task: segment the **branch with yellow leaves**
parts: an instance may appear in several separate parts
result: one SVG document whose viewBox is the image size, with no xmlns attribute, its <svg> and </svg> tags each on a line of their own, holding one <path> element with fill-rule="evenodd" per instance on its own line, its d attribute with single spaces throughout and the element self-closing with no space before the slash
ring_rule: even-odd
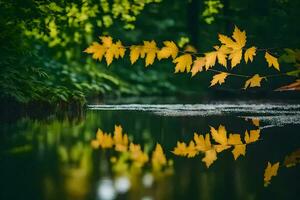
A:
<svg viewBox="0 0 300 200">
<path fill-rule="evenodd" d="M 193 76 L 202 71 L 211 71 L 217 73 L 217 74 L 213 76 L 210 86 L 219 85 L 223 84 L 228 76 L 237 76 L 247 78 L 247 79 L 244 85 L 244 89 L 252 87 L 260 87 L 263 79 L 276 76 L 289 75 L 287 74 L 278 74 L 263 76 L 256 74 L 252 76 L 236 74 L 227 71 L 239 66 L 243 59 L 246 64 L 252 62 L 258 51 L 265 52 L 264 57 L 269 68 L 272 67 L 279 71 L 280 71 L 280 67 L 277 58 L 270 53 L 267 49 L 260 49 L 254 46 L 246 47 L 246 32 L 241 30 L 235 26 L 233 33 L 231 37 L 221 34 L 217 35 L 220 42 L 220 46 L 214 46 L 212 51 L 203 53 L 197 53 L 196 49 L 189 45 L 182 51 L 177 46 L 173 41 L 164 41 L 162 48 L 157 47 L 156 41 L 144 41 L 143 44 L 138 45 L 124 46 L 120 40 L 114 43 L 112 38 L 109 36 L 100 36 L 101 43 L 93 42 L 84 52 L 92 54 L 92 58 L 101 61 L 104 57 L 108 66 L 110 65 L 114 59 L 123 58 L 127 49 L 130 51 L 129 56 L 131 64 L 134 64 L 140 58 L 145 59 L 145 67 L 149 66 L 153 64 L 156 58 L 159 60 L 172 58 L 172 62 L 176 64 L 175 69 L 175 73 L 182 72 L 191 72 Z M 226 72 L 213 69 L 217 63 L 226 68 Z M 228 65 L 230 62 L 230 68 Z"/>
</svg>

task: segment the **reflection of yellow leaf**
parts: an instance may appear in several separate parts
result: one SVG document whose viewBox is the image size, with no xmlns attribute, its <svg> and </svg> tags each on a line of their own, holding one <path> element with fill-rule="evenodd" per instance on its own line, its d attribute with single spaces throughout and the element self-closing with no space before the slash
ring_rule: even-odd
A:
<svg viewBox="0 0 300 200">
<path fill-rule="evenodd" d="M 122 127 L 120 126 L 115 126 L 114 137 L 113 137 L 115 145 L 115 149 L 116 151 L 120 151 L 122 152 L 127 151 L 128 142 L 128 138 L 127 134 L 122 135 Z"/>
<path fill-rule="evenodd" d="M 261 85 L 261 80 L 265 77 L 260 77 L 259 74 L 255 74 L 255 75 L 246 81 L 245 84 L 244 89 L 248 88 L 249 87 L 260 87 Z"/>
<path fill-rule="evenodd" d="M 191 72 L 192 72 L 192 76 L 193 76 L 199 72 L 203 71 L 203 67 L 204 67 L 206 62 L 205 57 L 198 57 L 195 61 L 194 59 L 193 66 Z"/>
<path fill-rule="evenodd" d="M 208 169 L 212 163 L 216 160 L 217 160 L 217 154 L 215 149 L 210 149 L 212 150 L 209 150 L 205 152 L 205 156 L 202 160 L 206 165 Z"/>
<path fill-rule="evenodd" d="M 199 151 L 204 152 L 210 149 L 211 149 L 210 135 L 208 134 L 205 135 L 205 140 L 203 136 L 204 135 L 199 135 L 196 133 L 194 133 L 194 140 L 196 144 L 195 148 Z"/>
<path fill-rule="evenodd" d="M 211 84 L 210 86 L 216 85 L 218 82 L 220 85 L 224 83 L 226 78 L 228 75 L 227 73 L 223 72 L 215 75 L 214 74 L 212 81 L 211 79 Z"/>
<path fill-rule="evenodd" d="M 284 162 L 284 166 L 288 167 L 292 167 L 297 165 L 296 164 L 300 163 L 300 149 L 299 149 L 295 151 L 289 155 L 286 156 Z"/>
<path fill-rule="evenodd" d="M 253 59 L 253 58 L 256 54 L 256 46 L 255 48 L 254 46 L 249 48 L 245 51 L 244 58 L 245 62 L 247 63 L 249 59 L 252 63 Z"/>
<path fill-rule="evenodd" d="M 167 160 L 162 148 L 161 145 L 157 143 L 155 149 L 152 154 L 152 164 L 154 169 L 157 170 L 161 168 L 161 166 L 163 166 L 167 164 Z"/>
<path fill-rule="evenodd" d="M 227 132 L 224 126 L 222 125 L 220 125 L 217 131 L 214 127 L 210 127 L 211 134 L 213 139 L 218 143 L 222 145 L 227 145 Z"/>
<path fill-rule="evenodd" d="M 130 153 L 130 157 L 134 162 L 135 166 L 140 167 L 142 167 L 148 160 L 149 159 L 147 154 L 142 151 L 140 146 L 139 144 L 135 144 L 131 143 L 129 147 Z"/>
<path fill-rule="evenodd" d="M 165 46 L 158 51 L 157 53 L 157 57 L 160 61 L 162 59 L 169 58 L 170 56 L 174 59 L 176 58 L 178 53 L 178 49 L 176 45 L 173 41 L 165 41 L 163 42 Z"/>
<path fill-rule="evenodd" d="M 272 178 L 272 177 L 277 175 L 277 173 L 279 166 L 279 162 L 275 163 L 272 167 L 272 165 L 269 161 L 266 170 L 265 168 L 264 177 L 264 186 L 267 187 L 269 185 Z"/>
<path fill-rule="evenodd" d="M 173 60 L 173 63 L 177 63 L 175 69 L 175 73 L 180 72 L 184 72 L 186 70 L 188 72 L 190 71 L 192 63 L 193 63 L 192 58 L 193 57 L 189 54 L 185 54 L 183 55 L 182 55 Z"/>
<path fill-rule="evenodd" d="M 98 142 L 100 147 L 105 148 L 111 148 L 113 145 L 113 141 L 112 137 L 108 134 L 106 133 L 102 133 L 104 132 L 100 129 L 99 128 L 96 135 L 96 139 Z"/>
<path fill-rule="evenodd" d="M 245 133 L 245 135 L 244 139 L 247 144 L 255 142 L 259 139 L 260 135 L 260 129 L 256 129 L 258 130 L 251 130 L 249 135 L 247 130 Z"/>
<path fill-rule="evenodd" d="M 183 142 L 177 142 L 177 145 L 172 152 L 173 153 L 176 155 L 181 156 L 186 156 L 187 154 L 187 148 L 185 143 Z"/>
<path fill-rule="evenodd" d="M 195 155 L 199 154 L 198 153 L 197 149 L 195 147 L 195 143 L 192 141 L 190 141 L 189 145 L 186 150 L 187 150 L 187 156 L 188 158 L 195 157 Z"/>
<path fill-rule="evenodd" d="M 265 58 L 267 62 L 269 67 L 273 67 L 272 66 L 276 69 L 280 71 L 279 64 L 277 58 L 273 56 L 267 52 L 265 54 Z"/>
<path fill-rule="evenodd" d="M 241 137 L 240 139 L 240 134 L 229 134 L 228 143 L 228 144 L 233 145 L 242 144 Z"/>
<path fill-rule="evenodd" d="M 254 126 L 259 127 L 260 126 L 260 122 L 259 118 L 252 118 L 252 122 Z"/>
<path fill-rule="evenodd" d="M 211 129 L 211 133 L 212 137 L 215 141 L 216 142 L 220 144 L 221 145 L 214 145 L 215 150 L 218 152 L 220 152 L 226 149 L 230 148 L 230 146 L 228 146 L 227 139 L 227 133 L 225 127 L 222 125 L 220 125 L 218 129 L 219 130 L 217 130 L 212 127 L 210 127 Z"/>
<path fill-rule="evenodd" d="M 232 151 L 235 161 L 240 155 L 244 155 L 245 157 L 246 151 L 246 146 L 245 144 L 242 144 L 238 145 L 234 145 L 234 149 Z"/>
<path fill-rule="evenodd" d="M 145 66 L 147 67 L 148 65 L 152 65 L 154 62 L 156 56 L 157 48 L 155 41 L 151 40 L 153 41 L 148 42 L 150 41 L 144 41 L 144 46 L 143 48 L 146 55 L 145 62 Z"/>
</svg>

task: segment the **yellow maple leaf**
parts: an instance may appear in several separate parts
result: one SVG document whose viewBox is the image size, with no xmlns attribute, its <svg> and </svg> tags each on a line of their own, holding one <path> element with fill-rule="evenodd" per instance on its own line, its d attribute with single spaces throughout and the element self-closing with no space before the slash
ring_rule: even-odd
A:
<svg viewBox="0 0 300 200">
<path fill-rule="evenodd" d="M 194 140 L 196 145 L 195 146 L 196 150 L 198 151 L 205 152 L 211 149 L 210 135 L 208 134 L 205 135 L 205 139 L 203 135 L 199 135 L 196 133 L 194 133 Z"/>
<path fill-rule="evenodd" d="M 217 46 L 214 46 L 214 47 L 217 51 L 217 59 L 219 64 L 225 67 L 227 67 L 227 59 L 226 61 L 227 55 L 226 55 L 229 51 L 229 49 L 224 45 L 219 46 L 221 47 Z"/>
<path fill-rule="evenodd" d="M 190 71 L 192 63 L 193 63 L 192 58 L 193 57 L 189 54 L 185 54 L 183 55 L 182 55 L 173 60 L 173 63 L 177 63 L 175 69 L 175 73 L 180 72 L 184 72 L 186 70 L 188 72 Z"/>
<path fill-rule="evenodd" d="M 206 61 L 205 66 L 206 70 L 207 70 L 215 65 L 217 57 L 217 53 L 216 51 L 212 51 L 212 52 L 205 53 L 205 59 Z"/>
<path fill-rule="evenodd" d="M 224 83 L 226 78 L 228 75 L 228 73 L 224 72 L 214 75 L 212 81 L 211 79 L 211 84 L 210 86 L 216 85 L 218 82 L 220 85 Z"/>
<path fill-rule="evenodd" d="M 172 152 L 174 154 L 180 156 L 186 156 L 187 154 L 187 147 L 185 143 L 183 142 L 179 142 L 178 140 L 177 145 Z"/>
<path fill-rule="evenodd" d="M 166 45 L 157 52 L 157 56 L 158 60 L 165 59 L 171 57 L 174 59 L 177 57 L 178 51 L 179 51 L 177 46 L 176 45 L 173 41 L 164 41 L 163 44 Z"/>
<path fill-rule="evenodd" d="M 231 67 L 233 68 L 238 64 L 241 62 L 242 56 L 242 50 L 246 43 L 246 33 L 245 31 L 241 31 L 236 25 L 232 36 L 233 39 L 221 34 L 219 34 L 219 41 L 227 47 L 228 48 L 233 50 L 229 53 L 229 58 L 231 61 Z"/>
<path fill-rule="evenodd" d="M 192 74 L 192 76 L 193 76 L 199 72 L 203 71 L 203 67 L 205 66 L 206 62 L 205 57 L 198 57 L 196 58 L 198 59 L 194 60 L 193 65 L 191 70 Z"/>
<path fill-rule="evenodd" d="M 143 47 L 144 46 L 136 45 L 132 45 L 130 48 L 130 58 L 131 64 L 133 64 L 137 61 L 139 57 L 143 58 L 145 57 L 145 53 Z"/>
<path fill-rule="evenodd" d="M 249 48 L 245 51 L 244 58 L 245 62 L 247 63 L 249 59 L 252 63 L 253 59 L 253 58 L 256 54 L 256 47 L 253 46 Z"/>
<path fill-rule="evenodd" d="M 235 40 L 237 45 L 237 48 L 243 48 L 245 46 L 246 42 L 246 33 L 245 31 L 241 31 L 236 25 L 232 36 Z"/>
<path fill-rule="evenodd" d="M 157 51 L 157 47 L 155 41 L 151 40 L 153 41 L 144 41 L 144 46 L 143 48 L 146 55 L 145 62 L 145 66 L 147 67 L 148 65 L 152 65 L 154 62 L 156 55 Z"/>
<path fill-rule="evenodd" d="M 108 48 L 109 47 L 113 44 L 113 40 L 112 37 L 108 36 L 101 36 L 99 37 L 104 47 Z"/>
<path fill-rule="evenodd" d="M 265 58 L 267 62 L 269 67 L 273 67 L 272 66 L 279 71 L 280 71 L 279 64 L 277 58 L 273 56 L 267 52 L 265 54 Z"/>
<path fill-rule="evenodd" d="M 272 177 L 277 175 L 277 173 L 279 166 L 279 162 L 276 163 L 272 165 L 269 161 L 268 163 L 264 173 L 264 186 L 267 187 L 269 185 L 272 178 Z"/>
<path fill-rule="evenodd" d="M 217 153 L 215 149 L 211 149 L 205 152 L 205 156 L 202 160 L 206 165 L 207 168 L 209 168 L 212 163 L 216 160 L 217 160 Z"/>
<path fill-rule="evenodd" d="M 245 135 L 244 139 L 247 144 L 255 142 L 258 140 L 259 140 L 260 134 L 260 129 L 256 129 L 258 130 L 251 130 L 249 135 L 247 130 L 245 131 Z"/>
<path fill-rule="evenodd" d="M 241 61 L 242 57 L 242 49 L 237 49 L 239 50 L 234 50 L 230 53 L 229 58 L 231 61 L 231 68 L 233 68 L 238 65 Z"/>
<path fill-rule="evenodd" d="M 122 127 L 120 126 L 116 126 L 115 124 L 115 129 L 113 139 L 114 139 L 115 149 L 117 151 L 123 152 L 127 151 L 128 142 L 128 138 L 127 134 L 122 135 Z"/>
<path fill-rule="evenodd" d="M 205 54 L 205 58 L 206 62 L 205 65 L 206 70 L 207 70 L 212 67 L 216 64 L 216 62 L 217 60 L 219 64 L 225 67 L 227 67 L 227 59 L 226 61 L 227 55 L 225 54 L 228 54 L 230 52 L 228 48 L 224 45 L 219 46 L 214 46 L 214 49 L 217 51 L 213 51 L 206 53 Z"/>
<path fill-rule="evenodd" d="M 255 75 L 246 81 L 245 84 L 244 89 L 247 89 L 249 87 L 259 87 L 261 86 L 261 82 L 263 78 L 264 80 L 264 77 L 260 77 L 259 74 L 255 74 Z"/>
<path fill-rule="evenodd" d="M 92 58 L 97 60 L 101 61 L 104 55 L 105 55 L 106 49 L 104 46 L 96 42 L 93 42 L 92 45 L 91 45 L 83 51 L 89 54 L 92 54 Z"/>
</svg>

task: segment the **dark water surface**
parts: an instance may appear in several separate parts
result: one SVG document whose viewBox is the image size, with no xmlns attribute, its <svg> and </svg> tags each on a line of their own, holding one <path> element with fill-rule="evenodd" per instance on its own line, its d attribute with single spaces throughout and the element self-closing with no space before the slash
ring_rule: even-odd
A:
<svg viewBox="0 0 300 200">
<path fill-rule="evenodd" d="M 36 120 L 25 117 L 14 122 L 1 122 L 0 129 L 0 200 L 60 200 L 131 199 L 151 200 L 156 199 L 250 199 L 299 199 L 299 165 L 287 168 L 284 163 L 285 157 L 300 148 L 300 104 L 277 104 L 239 102 L 241 103 L 203 104 L 171 104 L 149 105 L 145 104 L 111 105 L 90 105 L 84 117 L 73 119 L 60 119 L 53 117 L 41 120 Z M 240 134 L 244 144 L 245 131 L 260 129 L 260 139 L 246 146 L 246 154 L 235 160 L 232 153 L 232 147 L 217 154 L 217 159 L 208 169 L 203 161 L 204 154 L 200 153 L 192 158 L 176 156 L 172 152 L 178 141 L 187 143 L 193 139 L 194 132 L 203 135 L 210 132 L 210 126 L 217 128 L 222 125 L 227 129 L 227 136 L 231 133 Z M 121 125 L 124 132 L 128 133 L 129 141 L 140 145 L 150 160 L 141 167 L 135 166 L 126 153 L 119 153 L 112 148 L 104 149 L 92 149 L 91 142 L 95 137 L 98 128 L 113 135 L 114 125 Z M 158 142 L 161 145 L 167 159 L 167 164 L 155 171 L 152 161 L 152 152 Z M 264 172 L 268 162 L 273 163 L 280 162 L 277 176 L 272 177 L 269 187 L 264 187 Z"/>
</svg>

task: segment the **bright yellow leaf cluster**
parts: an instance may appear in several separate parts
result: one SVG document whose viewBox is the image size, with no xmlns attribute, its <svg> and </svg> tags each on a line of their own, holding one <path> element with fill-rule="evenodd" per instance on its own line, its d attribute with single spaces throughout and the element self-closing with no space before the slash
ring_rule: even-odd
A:
<svg viewBox="0 0 300 200">
<path fill-rule="evenodd" d="M 181 51 L 173 41 L 163 41 L 163 47 L 159 48 L 154 40 L 150 41 L 143 41 L 143 44 L 137 45 L 131 45 L 130 47 L 124 47 L 120 41 L 113 43 L 113 39 L 109 36 L 100 36 L 101 43 L 93 42 L 84 52 L 92 54 L 92 58 L 101 61 L 103 57 L 105 57 L 107 65 L 110 65 L 114 59 L 123 58 L 126 50 L 128 48 L 130 52 L 129 55 L 131 64 L 133 64 L 140 58 L 145 60 L 145 66 L 151 66 L 157 57 L 158 60 L 171 58 L 175 66 L 175 73 L 180 72 L 191 72 L 193 76 L 202 71 L 207 70 L 211 70 L 217 63 L 222 66 L 228 69 L 228 61 L 230 64 L 232 69 L 236 67 L 244 59 L 245 63 L 252 62 L 257 52 L 257 47 L 253 46 L 246 48 L 247 37 L 246 32 L 241 30 L 236 26 L 235 27 L 231 37 L 221 34 L 218 35 L 218 39 L 221 44 L 219 45 L 213 46 L 214 51 L 204 52 L 200 57 L 196 50 L 192 45 L 187 45 L 186 48 Z M 213 77 L 210 86 L 218 84 L 220 85 L 224 83 L 228 75 L 236 75 L 234 74 L 225 72 L 221 72 Z M 246 81 L 244 88 L 245 89 L 249 87 L 260 87 L 261 83 L 262 77 L 256 74 L 253 77 Z M 277 58 L 272 55 L 269 52 L 265 51 L 265 58 L 269 67 L 273 67 L 278 70 L 280 70 Z"/>
<path fill-rule="evenodd" d="M 119 125 L 115 125 L 113 137 L 110 133 L 105 133 L 99 129 L 96 134 L 96 138 L 91 141 L 91 146 L 96 149 L 100 148 L 105 149 L 109 149 L 114 147 L 115 151 L 123 153 L 128 154 L 128 158 L 134 166 L 139 168 L 144 166 L 149 160 L 149 154 L 142 150 L 141 146 L 139 144 L 135 144 L 129 141 L 127 134 L 123 133 L 123 128 Z M 165 166 L 166 166 L 170 163 L 170 159 L 168 162 L 163 150 L 160 144 L 157 144 L 155 148 L 152 153 L 151 161 L 153 170 L 157 172 L 161 170 Z"/>
<path fill-rule="evenodd" d="M 92 43 L 84 52 L 91 54 L 92 54 L 92 58 L 97 60 L 101 61 L 103 57 L 105 57 L 107 65 L 110 65 L 115 57 L 117 60 L 119 57 L 123 58 L 125 54 L 126 49 L 119 40 L 115 43 L 113 43 L 113 41 L 112 37 L 108 36 L 102 36 L 100 37 L 101 43 L 95 42 Z"/>
<path fill-rule="evenodd" d="M 259 140 L 260 134 L 260 130 L 251 130 L 248 134 L 248 131 L 246 130 L 244 138 L 245 143 L 242 142 L 240 134 L 231 134 L 230 133 L 228 137 L 226 129 L 223 125 L 220 125 L 218 129 L 213 128 L 215 127 L 210 127 L 210 133 L 205 134 L 205 137 L 200 134 L 194 133 L 194 139 L 187 144 L 183 142 L 177 142 L 177 145 L 172 152 L 176 155 L 191 158 L 189 157 L 194 157 L 200 153 L 202 153 L 205 155 L 202 160 L 206 165 L 208 167 L 215 161 L 217 160 L 217 154 L 229 148 L 233 148 L 232 153 L 235 160 L 241 155 L 245 156 L 246 152 L 246 145 L 255 142 Z M 213 145 L 211 142 L 211 136 L 215 143 Z"/>
</svg>

